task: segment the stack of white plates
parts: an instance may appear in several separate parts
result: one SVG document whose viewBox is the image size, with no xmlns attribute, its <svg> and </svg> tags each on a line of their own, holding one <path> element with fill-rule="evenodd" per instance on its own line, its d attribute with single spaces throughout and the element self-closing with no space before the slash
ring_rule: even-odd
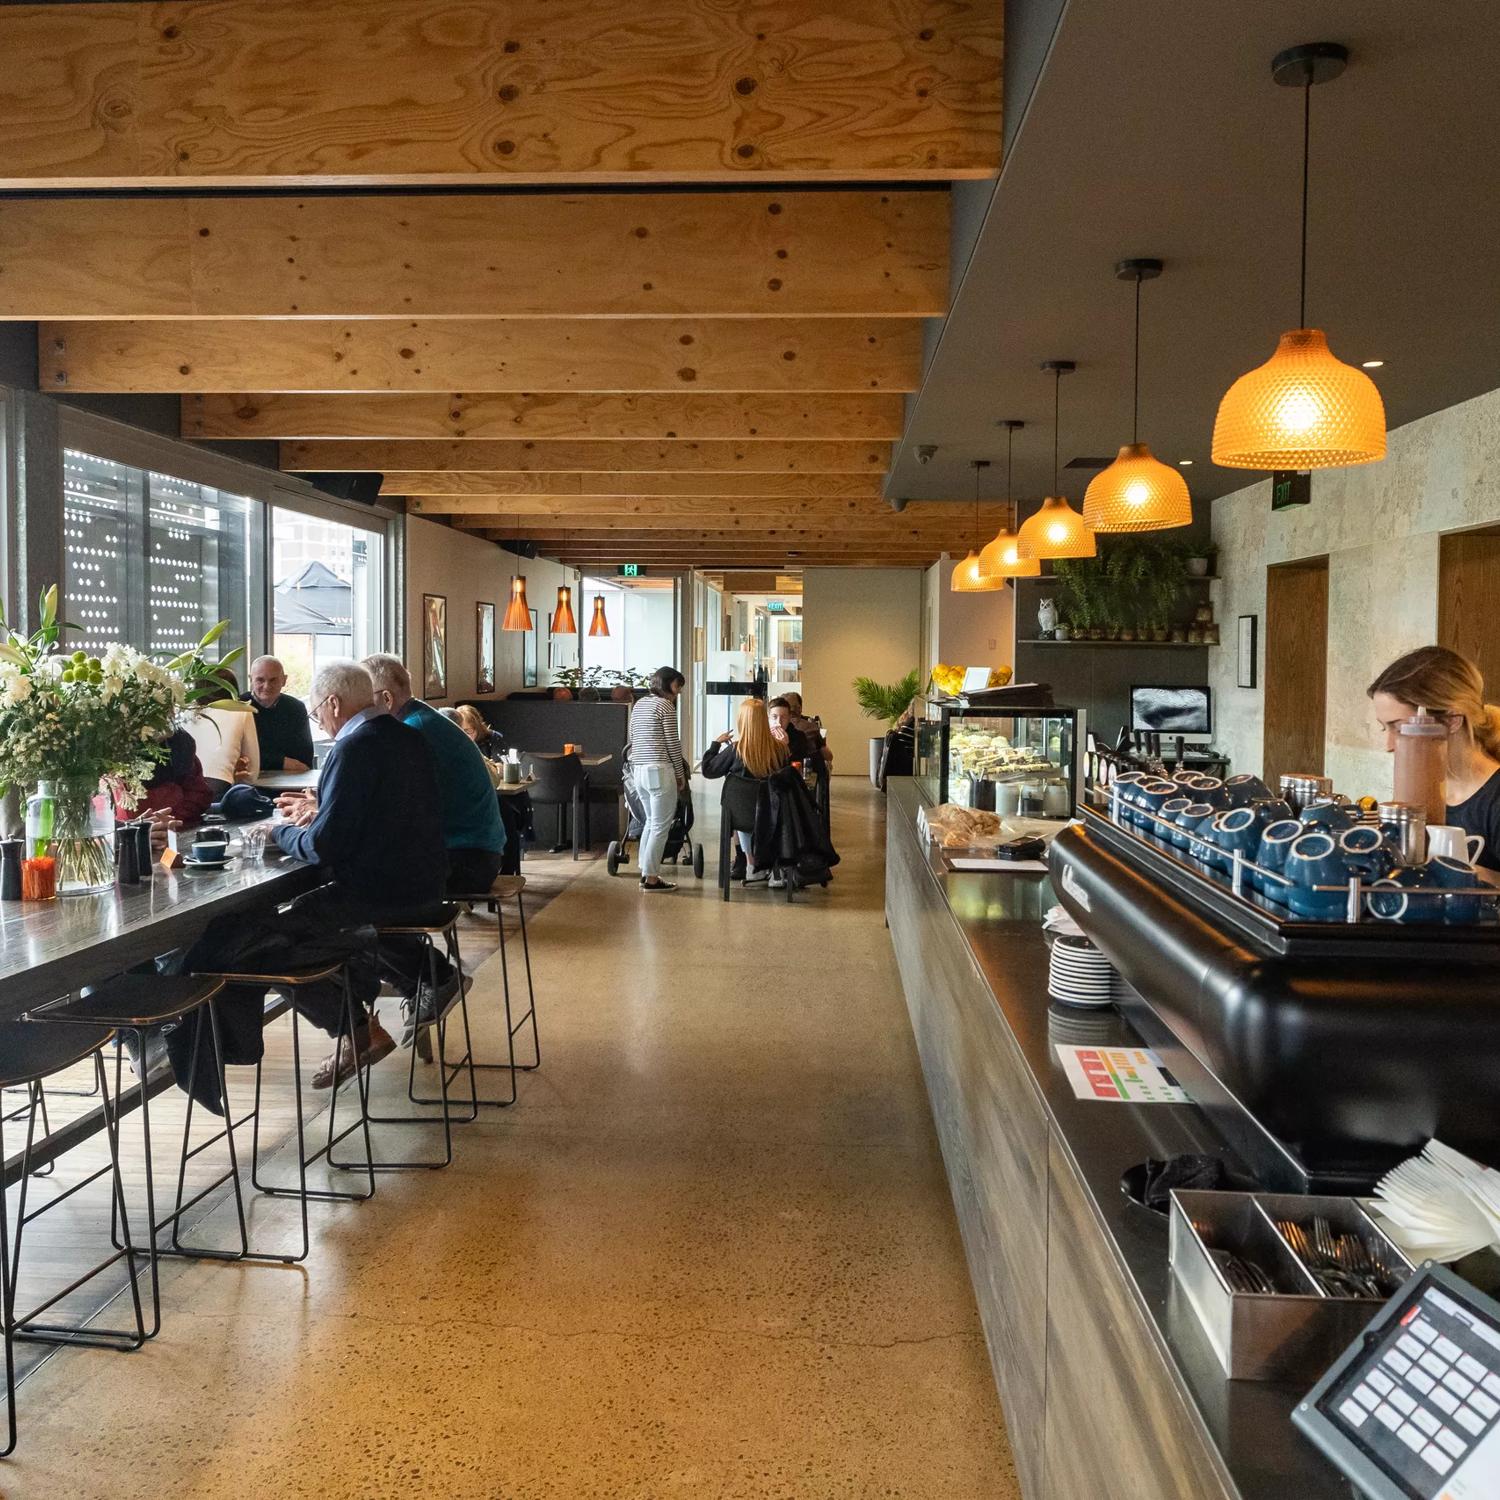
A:
<svg viewBox="0 0 1500 1500">
<path fill-rule="evenodd" d="M 1115 970 L 1102 953 L 1087 938 L 1058 935 L 1053 941 L 1050 958 L 1048 992 L 1054 999 L 1072 1006 L 1101 1007 L 1113 1004 L 1118 997 L 1119 981 Z"/>
</svg>

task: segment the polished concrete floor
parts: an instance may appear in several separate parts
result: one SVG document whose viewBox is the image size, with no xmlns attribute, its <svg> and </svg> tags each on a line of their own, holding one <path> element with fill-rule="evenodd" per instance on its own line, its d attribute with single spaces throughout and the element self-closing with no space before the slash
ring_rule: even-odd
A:
<svg viewBox="0 0 1500 1500">
<path fill-rule="evenodd" d="M 168 1272 L 162 1336 L 136 1355 L 64 1350 L 22 1384 L 20 1450 L 0 1467 L 3 1497 L 441 1497 L 525 1500 L 529 1497 L 1014 1497 L 1018 1491 L 882 916 L 883 809 L 867 785 L 836 782 L 834 836 L 845 858 L 833 887 L 786 904 L 763 889 L 717 900 L 710 817 L 710 878 L 642 898 L 632 871 L 612 880 L 597 862 L 536 917 L 532 937 L 542 1023 L 543 1069 L 523 1079 L 519 1105 L 464 1128 L 451 1169 L 384 1176 L 372 1203 L 314 1207 L 315 1248 L 304 1269 L 186 1262 Z M 470 1006 L 492 1014 L 499 973 L 492 958 L 479 971 Z M 376 1143 L 416 1150 L 415 1133 L 385 1130 Z M 401 1053 L 377 1071 L 393 1099 Z M 260 1228 L 284 1227 L 278 1203 L 260 1211 Z"/>
</svg>

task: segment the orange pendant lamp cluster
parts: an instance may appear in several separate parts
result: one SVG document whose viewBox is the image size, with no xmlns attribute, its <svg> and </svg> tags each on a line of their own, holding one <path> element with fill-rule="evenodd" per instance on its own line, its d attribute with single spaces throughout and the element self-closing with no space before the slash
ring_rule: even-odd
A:
<svg viewBox="0 0 1500 1500">
<path fill-rule="evenodd" d="M 565 584 L 558 587 L 556 606 L 550 625 L 550 630 L 553 635 L 578 633 L 578 626 L 571 605 L 571 588 Z"/>
<path fill-rule="evenodd" d="M 528 631 L 531 627 L 530 611 L 526 591 L 526 581 L 524 575 L 512 575 L 510 583 L 510 598 L 502 622 L 502 629 L 506 631 Z"/>
<path fill-rule="evenodd" d="M 608 637 L 610 632 L 605 611 L 604 596 L 595 594 L 594 598 L 592 619 L 588 632 L 589 637 Z"/>
<path fill-rule="evenodd" d="M 1081 516 L 1058 493 L 1058 436 L 1060 417 L 1060 377 L 1076 368 L 1074 361 L 1053 360 L 1044 362 L 1042 368 L 1054 373 L 1054 471 L 1053 494 L 1044 499 L 1041 508 L 1020 527 L 1017 540 L 1017 556 L 1024 561 L 1096 556 L 1097 546 L 1093 531 Z"/>
<path fill-rule="evenodd" d="M 1386 453 L 1386 422 L 1382 399 L 1373 381 L 1361 370 L 1340 361 L 1331 353 L 1324 331 L 1306 326 L 1307 242 L 1311 87 L 1338 77 L 1347 65 L 1348 50 L 1336 43 L 1314 43 L 1288 49 L 1273 59 L 1272 72 L 1276 84 L 1304 90 L 1299 326 L 1282 334 L 1272 359 L 1237 379 L 1219 404 L 1212 441 L 1212 461 L 1225 467 L 1264 470 L 1300 470 L 1357 465 L 1382 460 Z"/>
<path fill-rule="evenodd" d="M 1116 277 L 1135 281 L 1135 312 L 1132 441 L 1120 447 L 1116 460 L 1091 480 L 1084 497 L 1083 518 L 1096 533 L 1135 533 L 1162 530 L 1191 524 L 1192 516 L 1190 494 L 1181 473 L 1156 459 L 1147 445 L 1139 441 L 1140 302 L 1141 282 L 1161 275 L 1162 261 L 1154 259 L 1131 259 L 1116 265 Z"/>
<path fill-rule="evenodd" d="M 1003 526 L 997 535 L 980 551 L 977 568 L 978 575 L 982 580 L 1040 576 L 1040 561 L 1020 559 L 1018 538 L 1012 531 Z M 1012 485 L 1013 435 L 1025 425 L 1021 420 L 1006 420 L 1003 424 L 1007 430 L 1007 459 L 1006 498 L 1013 524 L 1015 512 Z"/>
<path fill-rule="evenodd" d="M 975 543 L 965 558 L 956 565 L 951 576 L 951 592 L 989 592 L 1002 590 L 1008 586 L 1004 577 L 981 577 L 979 565 L 979 523 L 978 519 L 980 479 L 982 472 L 990 466 L 988 460 L 974 460 L 971 466 L 974 471 L 974 525 Z"/>
</svg>

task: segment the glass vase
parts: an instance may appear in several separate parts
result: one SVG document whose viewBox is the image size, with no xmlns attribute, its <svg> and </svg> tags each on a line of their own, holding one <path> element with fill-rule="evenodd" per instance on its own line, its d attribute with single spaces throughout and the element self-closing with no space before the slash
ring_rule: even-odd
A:
<svg viewBox="0 0 1500 1500">
<path fill-rule="evenodd" d="M 26 851 L 29 858 L 48 854 L 56 861 L 56 888 L 59 895 L 94 894 L 112 889 L 115 882 L 114 835 L 115 820 L 109 794 L 101 788 L 98 778 L 71 777 L 39 782 L 36 794 L 28 801 L 26 821 Z"/>
</svg>

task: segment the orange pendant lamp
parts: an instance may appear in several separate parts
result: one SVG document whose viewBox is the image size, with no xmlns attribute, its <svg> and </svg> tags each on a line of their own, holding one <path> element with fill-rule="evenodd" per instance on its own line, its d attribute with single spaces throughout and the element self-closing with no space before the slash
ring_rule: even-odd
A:
<svg viewBox="0 0 1500 1500">
<path fill-rule="evenodd" d="M 1306 283 L 1311 87 L 1338 77 L 1347 65 L 1348 50 L 1336 43 L 1314 43 L 1288 49 L 1273 59 L 1272 72 L 1276 84 L 1304 89 L 1304 111 L 1299 326 L 1282 334 L 1271 360 L 1237 379 L 1220 402 L 1214 428 L 1211 458 L 1221 466 L 1262 470 L 1301 470 L 1358 465 L 1384 459 L 1387 442 L 1385 411 L 1378 389 L 1366 373 L 1335 358 L 1323 331 L 1306 326 Z"/>
<path fill-rule="evenodd" d="M 983 578 L 979 570 L 979 522 L 978 518 L 980 478 L 982 472 L 990 466 L 988 460 L 974 460 L 971 466 L 975 474 L 974 495 L 974 523 L 975 543 L 965 558 L 956 565 L 951 576 L 951 592 L 989 592 L 1003 590 L 1008 584 L 1003 577 Z"/>
<path fill-rule="evenodd" d="M 605 611 L 604 596 L 595 594 L 594 598 L 592 619 L 588 632 L 589 637 L 608 637 L 610 632 Z"/>
<path fill-rule="evenodd" d="M 1094 533 L 1079 513 L 1073 510 L 1066 499 L 1055 493 L 1043 500 L 1041 508 L 1020 527 L 1017 540 L 1017 556 L 1024 561 L 1096 556 L 1097 546 Z M 1073 361 L 1045 361 L 1041 367 L 1054 373 L 1054 493 L 1060 489 L 1058 478 L 1058 438 L 1060 419 L 1060 381 L 1062 375 L 1077 368 Z"/>
<path fill-rule="evenodd" d="M 530 611 L 526 591 L 526 581 L 524 575 L 512 575 L 510 586 L 510 598 L 502 622 L 502 631 L 525 631 L 531 628 Z"/>
<path fill-rule="evenodd" d="M 550 631 L 553 635 L 578 633 L 578 626 L 571 605 L 571 587 L 563 585 L 558 587 L 556 606 L 550 625 Z"/>
<path fill-rule="evenodd" d="M 1005 526 L 996 535 L 979 553 L 977 572 L 980 578 L 987 580 L 995 578 L 1036 577 L 1040 575 L 1041 566 L 1038 560 L 1021 560 L 1018 551 L 1018 537 Z M 1015 512 L 1012 494 L 1012 453 L 1014 433 L 1024 427 L 1024 421 L 1006 420 L 1003 424 L 1007 429 L 1007 470 L 1006 499 L 1013 522 Z"/>
<path fill-rule="evenodd" d="M 1163 530 L 1191 524 L 1191 502 L 1187 484 L 1179 471 L 1155 459 L 1148 445 L 1139 442 L 1140 299 L 1141 281 L 1160 276 L 1163 262 L 1156 259 L 1132 259 L 1119 262 L 1115 269 L 1117 278 L 1135 281 L 1135 311 L 1132 442 L 1120 448 L 1116 460 L 1092 479 L 1085 493 L 1083 512 L 1084 520 L 1098 533 L 1135 533 Z"/>
</svg>

